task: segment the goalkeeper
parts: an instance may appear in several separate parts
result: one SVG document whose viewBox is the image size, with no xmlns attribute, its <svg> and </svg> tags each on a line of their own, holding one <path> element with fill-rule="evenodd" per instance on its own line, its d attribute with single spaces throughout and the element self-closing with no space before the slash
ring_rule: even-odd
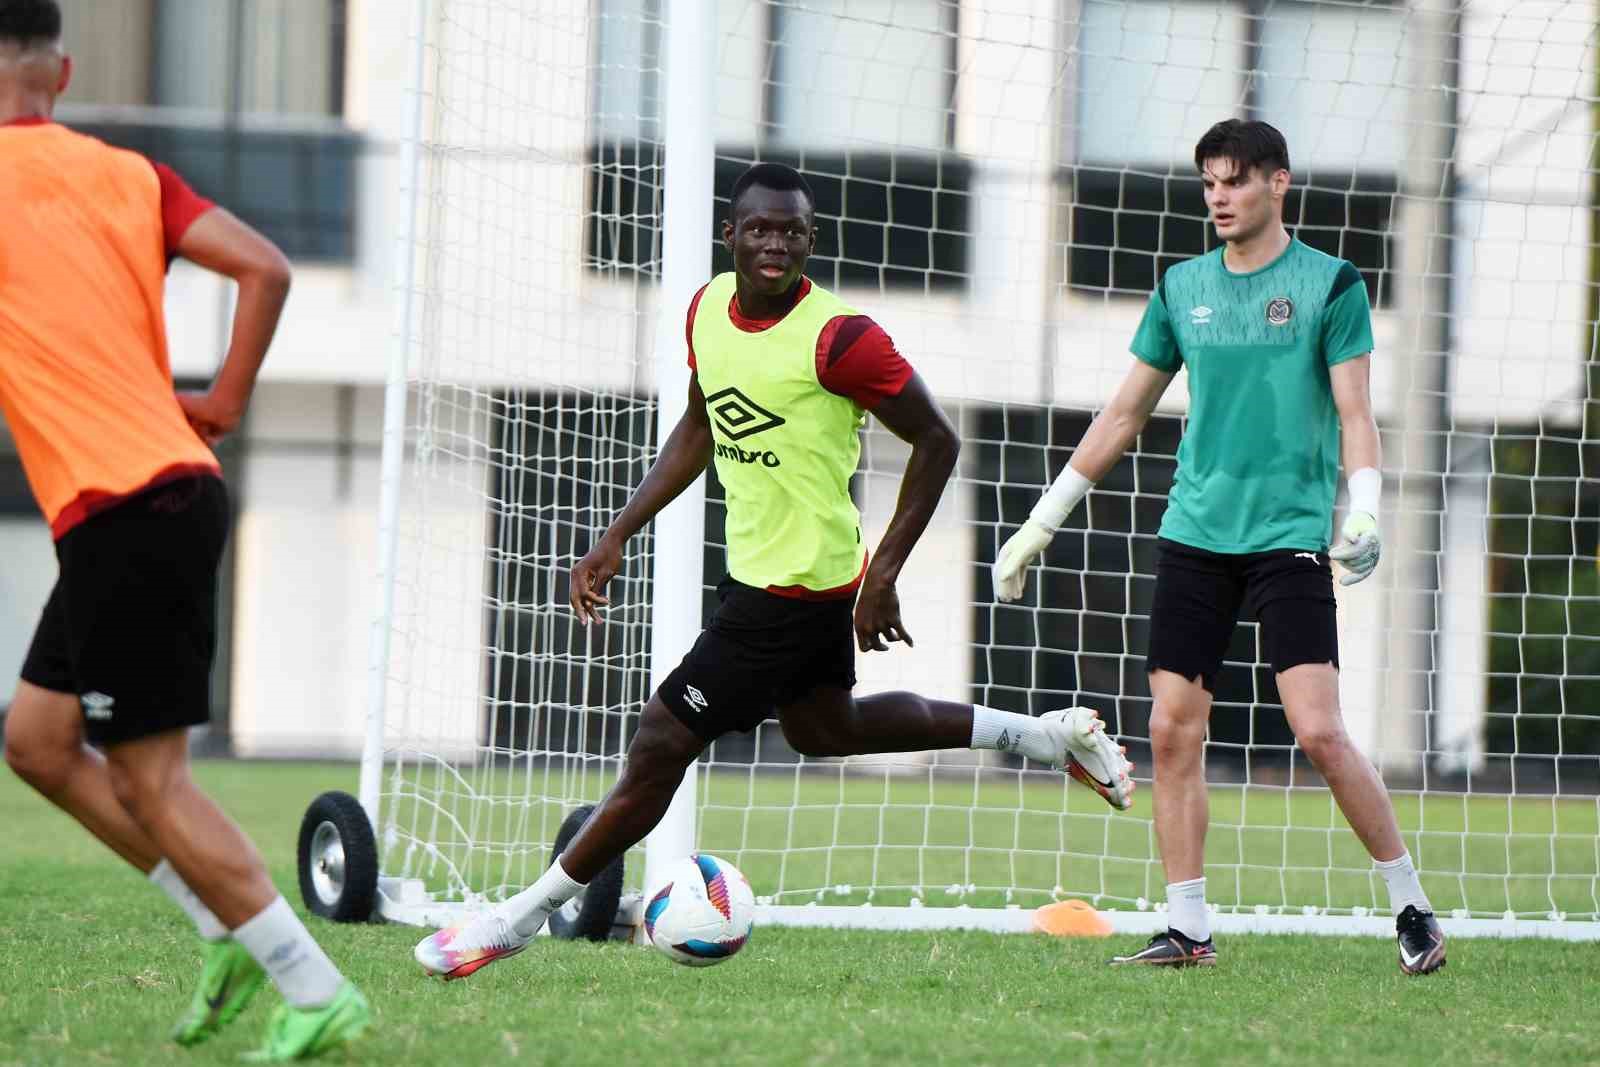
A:
<svg viewBox="0 0 1600 1067">
<path fill-rule="evenodd" d="M 1371 327 L 1367 292 L 1356 267 L 1290 238 L 1282 214 L 1291 179 L 1285 138 L 1267 123 L 1226 120 L 1208 130 L 1195 149 L 1206 205 L 1223 247 L 1169 269 L 1154 292 L 1130 347 L 1137 361 L 1022 528 L 1001 547 L 993 570 L 997 596 L 1007 602 L 1023 596 L 1026 569 L 1043 551 L 1074 506 L 1123 457 L 1179 369 L 1187 368 L 1191 407 L 1159 540 L 1147 662 L 1154 705 L 1150 722 L 1155 830 L 1166 874 L 1170 929 L 1113 964 L 1212 965 L 1216 960 L 1205 896 L 1203 853 L 1209 815 L 1203 748 L 1214 687 L 1241 605 L 1255 614 L 1290 726 L 1386 881 L 1396 921 L 1400 968 L 1407 974 L 1426 974 L 1444 965 L 1444 940 L 1403 842 L 1385 785 L 1345 731 L 1339 705 L 1337 630 L 1330 558 L 1344 565 L 1343 585 L 1364 581 L 1379 563 L 1380 442 L 1369 398 Z M 1338 545 L 1328 549 L 1340 458 L 1347 473 L 1349 504 Z"/>
<path fill-rule="evenodd" d="M 686 331 L 691 374 L 686 411 L 626 507 L 571 573 L 570 601 L 578 618 L 588 624 L 608 602 L 603 590 L 621 567 L 624 542 L 715 462 L 726 493 L 728 577 L 720 586 L 721 603 L 705 632 L 644 707 L 619 782 L 561 856 L 536 883 L 490 911 L 421 940 L 414 955 L 428 973 L 456 979 L 525 948 L 550 915 L 660 821 L 688 766 L 712 740 L 729 731 L 751 731 L 775 713 L 787 741 L 802 755 L 826 756 L 971 747 L 1013 752 L 1066 771 L 1122 809 L 1131 802 L 1128 763 L 1090 708 L 1062 709 L 1036 717 L 898 692 L 853 697 L 855 649 L 885 651 L 889 642 L 909 642 L 895 587 L 899 571 L 925 528 L 955 466 L 960 444 L 955 431 L 882 328 L 803 275 L 816 240 L 814 195 L 801 175 L 785 165 L 757 164 L 734 184 L 722 236 L 736 269 L 713 278 L 690 302 Z M 867 410 L 912 447 L 893 517 L 870 562 L 848 485 L 860 458 L 859 430 Z"/>
</svg>

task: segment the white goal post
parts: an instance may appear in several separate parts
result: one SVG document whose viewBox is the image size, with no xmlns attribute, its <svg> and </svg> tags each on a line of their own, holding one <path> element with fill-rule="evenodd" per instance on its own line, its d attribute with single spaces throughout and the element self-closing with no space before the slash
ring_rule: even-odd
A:
<svg viewBox="0 0 1600 1067">
<path fill-rule="evenodd" d="M 682 409 L 687 298 L 725 260 L 714 238 L 733 176 L 757 159 L 795 164 L 816 188 L 820 237 L 811 275 L 885 326 L 961 430 L 964 458 L 899 587 L 915 647 L 859 657 L 860 692 L 901 688 L 1035 714 L 1072 703 L 1095 706 L 1129 749 L 1145 787 L 1127 815 L 1038 765 L 971 752 L 818 760 L 794 754 L 773 723 L 711 745 L 648 845 L 629 855 L 628 888 L 640 890 L 658 866 L 696 847 L 725 857 L 751 877 L 763 922 L 877 928 L 1032 929 L 1037 906 L 1086 899 L 1121 933 L 1161 929 L 1164 888 L 1148 803 L 1150 697 L 1143 670 L 1155 537 L 1188 401 L 1181 375 L 1131 455 L 1089 495 L 1012 606 L 993 601 L 987 566 L 1127 368 L 1127 343 L 1161 271 L 1213 246 L 1190 156 L 1198 135 L 1223 116 L 1262 117 L 1287 133 L 1295 178 L 1287 219 L 1298 238 L 1356 263 L 1375 305 L 1374 399 L 1385 442 L 1385 559 L 1373 580 L 1339 593 L 1343 704 L 1349 731 L 1390 783 L 1407 843 L 1449 933 L 1600 940 L 1600 448 L 1594 356 L 1600 203 L 1590 151 L 1600 110 L 1592 4 L 1492 0 L 416 0 L 397 338 L 388 393 L 380 519 L 382 615 L 375 623 L 361 798 L 378 834 L 383 915 L 422 924 L 514 893 L 544 870 L 561 819 L 614 783 L 638 708 L 698 632 L 722 566 L 720 488 L 703 480 L 630 544 L 604 624 L 584 629 L 566 606 L 567 572 L 625 502 Z M 1253 620 L 1243 619 L 1230 648 L 1208 739 L 1208 893 L 1219 930 L 1392 933 L 1382 882 L 1285 726 Z M 870 540 L 892 514 L 905 447 L 870 424 L 855 489 Z"/>
</svg>

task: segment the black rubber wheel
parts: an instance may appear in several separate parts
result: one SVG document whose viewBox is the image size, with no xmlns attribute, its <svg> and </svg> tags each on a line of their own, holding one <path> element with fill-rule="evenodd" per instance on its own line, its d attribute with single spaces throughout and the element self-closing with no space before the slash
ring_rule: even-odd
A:
<svg viewBox="0 0 1600 1067">
<path fill-rule="evenodd" d="M 548 921 L 550 935 L 561 939 L 603 941 L 610 938 L 619 907 L 623 884 L 625 861 L 619 856 L 588 884 L 585 890 L 552 915 Z M 555 862 L 595 810 L 594 805 L 584 805 L 569 813 L 559 829 L 552 850 L 551 864 Z"/>
<path fill-rule="evenodd" d="M 327 791 L 316 798 L 307 809 L 300 828 L 297 853 L 300 889 L 306 906 L 313 914 L 338 922 L 365 922 L 372 916 L 376 900 L 378 877 L 378 858 L 375 838 L 368 817 L 357 799 L 342 791 Z"/>
</svg>

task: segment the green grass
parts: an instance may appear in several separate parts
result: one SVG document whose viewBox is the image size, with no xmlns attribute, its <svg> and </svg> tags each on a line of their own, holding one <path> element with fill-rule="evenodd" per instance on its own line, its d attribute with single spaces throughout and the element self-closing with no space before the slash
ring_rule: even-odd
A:
<svg viewBox="0 0 1600 1067">
<path fill-rule="evenodd" d="M 442 985 L 421 979 L 408 954 L 420 931 L 388 926 L 336 926 L 315 922 L 313 932 L 374 1002 L 378 1025 L 347 1059 L 366 1064 L 666 1064 L 708 1060 L 736 1064 L 1324 1063 L 1593 1063 L 1600 1059 L 1600 1029 L 1592 1022 L 1600 959 L 1593 945 L 1456 940 L 1447 970 L 1423 980 L 1402 978 L 1391 942 L 1373 939 L 1235 937 L 1222 943 L 1223 965 L 1207 973 L 1113 973 L 1101 961 L 1127 940 L 1077 942 L 977 934 L 877 934 L 759 930 L 746 952 L 724 966 L 695 972 L 633 947 L 546 942 L 465 982 Z M 256 1042 L 274 997 L 270 992 L 213 1045 L 186 1052 L 164 1041 L 198 970 L 197 944 L 185 920 L 152 889 L 9 775 L 0 770 L 0 809 L 6 825 L 0 882 L 0 1065 L 229 1064 Z M 213 763 L 197 774 L 262 845 L 275 878 L 295 903 L 292 844 L 304 804 L 322 788 L 354 788 L 351 767 Z"/>
</svg>

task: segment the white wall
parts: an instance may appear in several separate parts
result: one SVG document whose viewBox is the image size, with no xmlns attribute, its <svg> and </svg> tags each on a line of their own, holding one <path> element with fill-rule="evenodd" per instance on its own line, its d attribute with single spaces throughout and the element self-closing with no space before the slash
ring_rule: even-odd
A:
<svg viewBox="0 0 1600 1067">
<path fill-rule="evenodd" d="M 43 607 L 54 584 L 57 567 L 49 531 L 40 519 L 29 517 L 0 517 L 0 709 L 10 703 L 15 691 L 15 684 Z"/>
<path fill-rule="evenodd" d="M 257 390 L 246 437 L 248 459 L 238 492 L 245 505 L 234 529 L 236 568 L 231 730 L 235 747 L 243 754 L 272 754 L 284 751 L 321 755 L 355 755 L 364 719 L 368 624 L 376 612 L 376 509 L 382 412 L 382 391 L 371 386 L 347 391 L 320 385 L 265 384 Z"/>
</svg>

